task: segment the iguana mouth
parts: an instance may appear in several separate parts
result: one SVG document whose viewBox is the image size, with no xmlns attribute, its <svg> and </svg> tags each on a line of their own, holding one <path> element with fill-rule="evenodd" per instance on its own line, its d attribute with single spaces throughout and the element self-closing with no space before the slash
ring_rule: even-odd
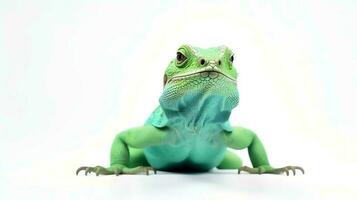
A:
<svg viewBox="0 0 357 200">
<path fill-rule="evenodd" d="M 203 68 L 199 70 L 187 73 L 181 74 L 174 76 L 167 81 L 167 83 L 168 83 L 175 80 L 185 79 L 190 77 L 199 76 L 203 77 L 216 78 L 220 75 L 222 75 L 232 82 L 236 82 L 236 79 L 232 77 L 231 76 L 226 74 L 221 71 L 220 70 Z"/>
</svg>

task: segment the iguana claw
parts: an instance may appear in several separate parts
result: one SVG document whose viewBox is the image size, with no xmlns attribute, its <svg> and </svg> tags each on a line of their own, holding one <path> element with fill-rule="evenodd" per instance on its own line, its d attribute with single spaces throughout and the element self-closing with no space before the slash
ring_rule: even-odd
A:
<svg viewBox="0 0 357 200">
<path fill-rule="evenodd" d="M 111 167 L 107 168 L 100 166 L 93 167 L 81 166 L 83 167 L 79 167 L 76 171 L 76 175 L 78 175 L 80 171 L 84 171 L 86 176 L 91 173 L 93 172 L 97 175 L 95 176 L 104 175 L 109 175 L 113 174 L 117 176 L 118 176 L 121 174 L 136 174 L 141 172 L 145 172 L 148 176 L 151 169 L 154 173 L 155 175 L 157 172 L 157 170 L 151 167 L 147 167 L 141 166 L 135 168 L 119 167 Z"/>
<path fill-rule="evenodd" d="M 80 171 L 85 170 L 89 167 L 83 166 L 81 167 L 79 167 L 76 171 L 76 175 L 78 175 Z"/>
<path fill-rule="evenodd" d="M 261 166 L 253 168 L 247 166 L 243 166 L 237 170 L 239 175 L 241 171 L 245 171 L 251 174 L 261 174 L 265 173 L 276 174 L 286 173 L 287 176 L 289 176 L 289 170 L 291 170 L 292 171 L 294 176 L 296 175 L 296 170 L 300 170 L 303 174 L 305 173 L 303 168 L 298 166 L 288 166 L 280 168 L 274 168 L 265 166 Z"/>
</svg>

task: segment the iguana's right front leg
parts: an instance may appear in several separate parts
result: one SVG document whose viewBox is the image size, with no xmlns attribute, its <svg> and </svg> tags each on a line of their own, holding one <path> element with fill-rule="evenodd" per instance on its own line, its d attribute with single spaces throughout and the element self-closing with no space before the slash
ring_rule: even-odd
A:
<svg viewBox="0 0 357 200">
<path fill-rule="evenodd" d="M 129 147 L 141 149 L 151 146 L 161 144 L 166 136 L 165 130 L 149 125 L 129 129 L 118 134 L 115 138 L 111 148 L 110 159 L 110 167 L 106 168 L 101 166 L 92 167 L 88 167 L 84 166 L 77 169 L 76 174 L 78 174 L 81 170 L 85 171 L 85 175 L 92 172 L 96 173 L 96 175 L 109 175 L 116 174 L 114 175 L 125 174 L 136 174 L 141 172 L 145 172 L 148 174 L 150 169 L 156 172 L 156 170 L 149 166 L 139 166 L 129 167 L 130 158 Z"/>
</svg>

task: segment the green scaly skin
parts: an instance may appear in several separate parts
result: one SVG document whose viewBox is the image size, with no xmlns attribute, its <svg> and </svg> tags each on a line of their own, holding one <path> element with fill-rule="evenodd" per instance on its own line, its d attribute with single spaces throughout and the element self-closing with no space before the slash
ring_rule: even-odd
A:
<svg viewBox="0 0 357 200">
<path fill-rule="evenodd" d="M 265 173 L 276 174 L 286 173 L 288 176 L 290 169 L 295 176 L 297 169 L 304 173 L 303 167 L 295 166 L 289 166 L 278 168 L 272 167 L 269 163 L 266 152 L 262 143 L 255 133 L 248 129 L 240 127 L 232 127 L 229 122 L 230 112 L 238 105 L 239 95 L 236 82 L 238 74 L 233 64 L 233 52 L 225 46 L 205 49 L 198 48 L 187 45 L 183 45 L 178 49 L 176 58 L 171 61 L 164 74 L 164 90 L 159 100 L 160 104 L 153 112 L 143 126 L 128 129 L 118 134 L 113 141 L 110 157 L 110 167 L 97 166 L 93 167 L 84 166 L 77 169 L 76 174 L 83 170 L 86 175 L 93 172 L 99 175 L 137 174 L 143 172 L 147 174 L 152 169 L 156 174 L 156 170 L 180 172 L 201 172 L 208 171 L 213 168 L 224 169 L 237 169 L 239 173 L 243 171 L 253 174 L 261 174 Z M 249 156 L 253 167 L 242 166 L 242 160 L 227 148 L 238 149 L 248 148 Z"/>
</svg>

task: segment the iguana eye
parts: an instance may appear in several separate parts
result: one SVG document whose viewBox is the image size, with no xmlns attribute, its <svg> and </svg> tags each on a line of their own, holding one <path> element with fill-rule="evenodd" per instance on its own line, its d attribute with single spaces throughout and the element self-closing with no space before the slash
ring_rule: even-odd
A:
<svg viewBox="0 0 357 200">
<path fill-rule="evenodd" d="M 187 58 L 185 55 L 180 52 L 177 52 L 177 56 L 176 57 L 178 65 L 179 64 L 185 61 Z"/>
<path fill-rule="evenodd" d="M 232 63 L 234 60 L 234 55 L 231 55 L 230 60 Z"/>
</svg>

